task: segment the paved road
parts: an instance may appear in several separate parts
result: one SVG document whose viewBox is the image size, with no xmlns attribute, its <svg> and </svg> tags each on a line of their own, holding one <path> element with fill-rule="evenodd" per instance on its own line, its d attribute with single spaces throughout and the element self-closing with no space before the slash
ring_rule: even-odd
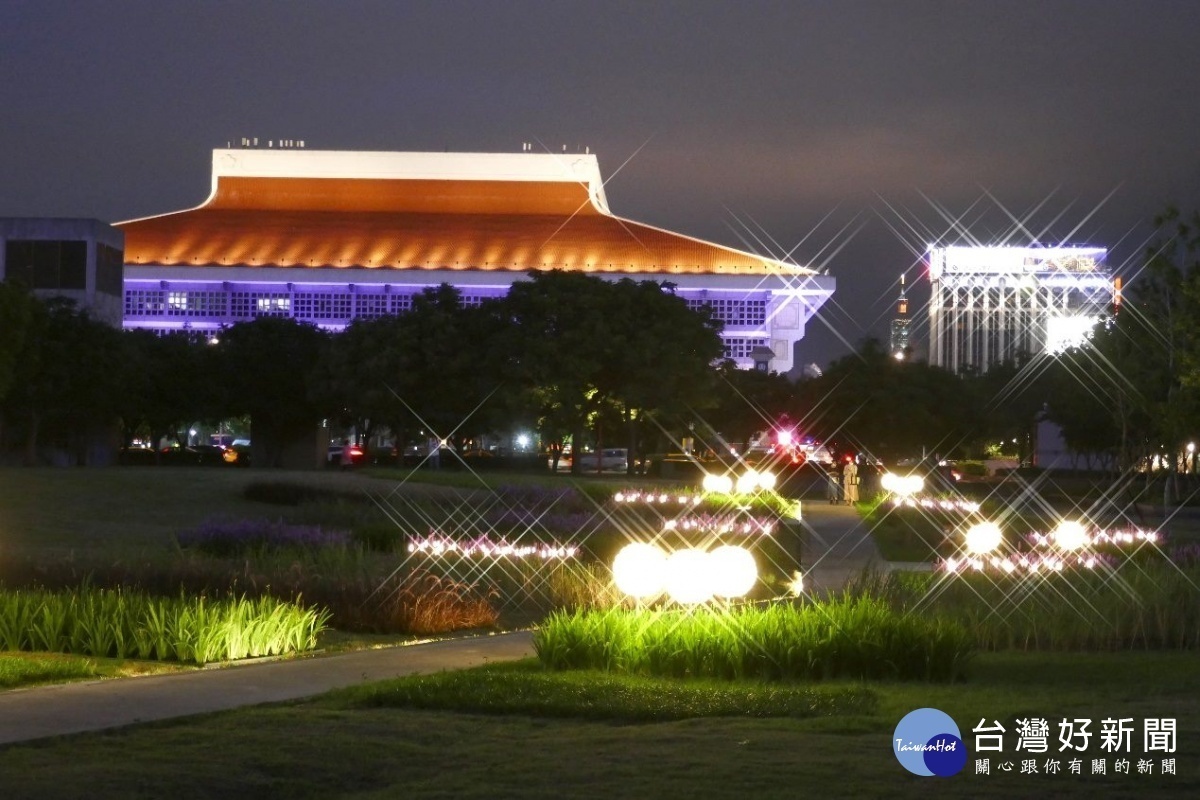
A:
<svg viewBox="0 0 1200 800">
<path fill-rule="evenodd" d="M 533 656 L 532 635 L 527 631 L 390 648 L 154 676 L 58 685 L 0 693 L 0 744 L 110 728 L 144 722 L 314 696 L 333 689 L 400 676 L 443 671 Z"/>
</svg>

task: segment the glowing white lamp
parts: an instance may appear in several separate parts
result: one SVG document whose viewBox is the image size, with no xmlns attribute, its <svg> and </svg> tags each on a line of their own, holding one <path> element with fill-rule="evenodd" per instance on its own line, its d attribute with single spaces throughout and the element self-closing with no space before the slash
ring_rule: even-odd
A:
<svg viewBox="0 0 1200 800">
<path fill-rule="evenodd" d="M 1053 532 L 1054 541 L 1058 548 L 1067 551 L 1076 550 L 1088 545 L 1088 537 L 1086 528 L 1079 521 L 1063 520 L 1056 527 Z"/>
<path fill-rule="evenodd" d="M 770 491 L 774 489 L 776 485 L 776 476 L 767 470 L 762 472 L 758 473 L 758 486 L 765 491 Z"/>
<path fill-rule="evenodd" d="M 918 493 L 924 488 L 924 479 L 918 475 L 901 476 L 887 471 L 881 478 L 881 486 L 886 490 L 900 497 L 908 497 Z"/>
<path fill-rule="evenodd" d="M 736 489 L 739 494 L 749 494 L 755 491 L 759 484 L 759 475 L 755 470 L 750 469 L 736 479 Z"/>
<path fill-rule="evenodd" d="M 641 599 L 653 597 L 662 591 L 667 561 L 666 555 L 657 547 L 643 543 L 633 543 L 626 546 L 617 554 L 612 567 L 615 585 L 626 594 Z"/>
<path fill-rule="evenodd" d="M 707 553 L 697 549 L 686 549 L 673 552 L 666 560 L 664 587 L 669 597 L 675 602 L 686 605 L 693 605 L 705 602 L 712 597 L 711 562 Z"/>
<path fill-rule="evenodd" d="M 977 555 L 982 555 L 988 553 L 997 548 L 1001 544 L 1003 537 L 1000 527 L 992 522 L 981 522 L 971 527 L 966 533 L 966 548 L 968 552 Z"/>
<path fill-rule="evenodd" d="M 702 486 L 704 491 L 713 493 L 726 494 L 732 493 L 733 485 L 733 480 L 727 475 L 718 475 L 706 474 L 703 479 Z"/>
<path fill-rule="evenodd" d="M 710 575 L 712 594 L 719 597 L 730 598 L 742 597 L 752 589 L 758 579 L 757 566 L 752 554 L 745 548 L 733 545 L 723 545 L 708 553 Z"/>
</svg>

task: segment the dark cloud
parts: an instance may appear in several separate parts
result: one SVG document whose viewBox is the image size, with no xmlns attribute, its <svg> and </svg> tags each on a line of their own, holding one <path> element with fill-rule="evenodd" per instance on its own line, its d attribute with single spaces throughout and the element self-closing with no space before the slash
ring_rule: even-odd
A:
<svg viewBox="0 0 1200 800">
<path fill-rule="evenodd" d="M 518 150 L 527 140 L 554 150 L 587 146 L 600 155 L 614 212 L 694 235 L 781 251 L 827 266 L 839 279 L 838 304 L 827 319 L 845 339 L 881 332 L 897 273 L 912 263 L 923 237 L 946 232 L 945 215 L 965 214 L 983 237 L 1012 231 L 1011 215 L 1032 214 L 1029 231 L 1136 250 L 1146 222 L 1169 201 L 1189 207 L 1200 201 L 1200 47 L 1200 3 L 1091 0 L 960 2 L 527 2 L 120 2 L 97 4 L 39 0 L 8 0 L 0 32 L 5 77 L 0 83 L 0 215 L 85 215 L 118 220 L 195 205 L 207 195 L 209 151 L 241 136 L 304 139 L 312 146 L 334 149 Z M 841 350 L 837 335 L 814 332 L 804 347 L 823 362 Z"/>
</svg>

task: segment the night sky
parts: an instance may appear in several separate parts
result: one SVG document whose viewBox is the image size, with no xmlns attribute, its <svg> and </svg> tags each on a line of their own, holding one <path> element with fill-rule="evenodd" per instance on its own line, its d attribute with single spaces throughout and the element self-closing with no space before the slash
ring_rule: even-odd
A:
<svg viewBox="0 0 1200 800">
<path fill-rule="evenodd" d="M 917 254 L 936 237 L 1026 244 L 1032 239 L 1109 246 L 1111 266 L 1131 272 L 1155 214 L 1171 203 L 1188 210 L 1200 207 L 1200 2 L 1103 1 L 657 2 L 123 2 L 0 0 L 0 216 L 92 216 L 112 222 L 195 206 L 208 195 L 211 150 L 244 137 L 301 139 L 316 149 L 520 151 L 523 141 L 553 152 L 589 149 L 598 155 L 613 213 L 676 231 L 829 269 L 839 290 L 800 346 L 800 359 L 824 365 L 869 334 L 884 337 L 899 274 L 908 269 L 918 307 L 924 278 Z"/>
</svg>

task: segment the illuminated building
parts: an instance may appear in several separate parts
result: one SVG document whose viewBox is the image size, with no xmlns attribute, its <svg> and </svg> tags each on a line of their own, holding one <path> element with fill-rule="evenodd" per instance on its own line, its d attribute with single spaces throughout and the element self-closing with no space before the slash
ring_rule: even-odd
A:
<svg viewBox="0 0 1200 800">
<path fill-rule="evenodd" d="M 981 373 L 1004 361 L 1058 351 L 1082 340 L 1113 301 L 1113 281 L 1104 264 L 1106 249 L 1094 247 L 986 247 L 954 246 L 929 248 L 931 295 L 929 307 L 930 364 L 958 372 L 972 370 Z"/>
<path fill-rule="evenodd" d="M 589 154 L 501 154 L 348 152 L 272 148 L 214 150 L 211 195 L 198 208 L 120 223 L 126 237 L 124 327 L 214 335 L 221 327 L 262 316 L 290 317 L 339 331 L 353 320 L 405 312 L 420 291 L 446 283 L 456 287 L 467 305 L 500 296 L 534 270 L 584 271 L 608 279 L 656 280 L 695 307 L 708 305 L 722 323 L 726 355 L 748 369 L 766 358 L 772 371 L 792 369 L 794 344 L 804 336 L 806 324 L 834 290 L 834 280 L 805 267 L 756 255 L 620 218 L 609 211 L 596 156 Z"/>
<path fill-rule="evenodd" d="M 902 273 L 900 280 L 900 293 L 897 303 L 897 316 L 891 321 L 890 332 L 889 353 L 898 360 L 906 358 L 909 352 L 910 344 L 910 333 L 911 321 L 908 315 L 908 302 L 905 291 L 905 277 Z"/>
<path fill-rule="evenodd" d="M 116 327 L 121 327 L 122 255 L 124 241 L 121 231 L 96 219 L 50 218 L 2 218 L 0 222 L 0 279 L 18 282 L 31 289 L 34 295 L 44 299 L 55 297 L 69 299 L 95 319 Z"/>
</svg>

